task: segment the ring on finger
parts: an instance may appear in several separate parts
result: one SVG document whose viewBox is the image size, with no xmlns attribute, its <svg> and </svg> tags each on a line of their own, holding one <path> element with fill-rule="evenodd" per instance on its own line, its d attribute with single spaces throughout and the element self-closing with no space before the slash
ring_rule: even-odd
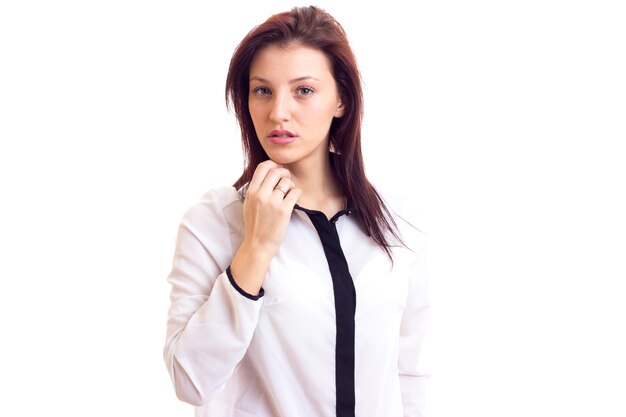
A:
<svg viewBox="0 0 626 417">
<path fill-rule="evenodd" d="M 279 185 L 277 185 L 273 188 L 276 190 L 277 189 L 283 193 L 284 195 L 285 197 L 287 193 L 287 190 L 286 190 Z"/>
</svg>

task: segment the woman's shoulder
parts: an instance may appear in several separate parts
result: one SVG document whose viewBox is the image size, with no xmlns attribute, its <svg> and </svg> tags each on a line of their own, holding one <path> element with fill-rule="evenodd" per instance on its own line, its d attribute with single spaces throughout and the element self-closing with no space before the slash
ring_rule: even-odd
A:
<svg viewBox="0 0 626 417">
<path fill-rule="evenodd" d="M 240 209 L 242 200 L 240 191 L 232 186 L 221 186 L 208 189 L 199 199 L 186 210 L 183 216 L 183 222 L 194 224 L 206 225 L 208 223 L 214 225 L 217 223 L 230 223 L 237 218 L 236 214 Z"/>
<path fill-rule="evenodd" d="M 224 209 L 233 204 L 242 201 L 241 191 L 232 186 L 223 186 L 211 188 L 204 193 L 198 203 L 200 205 L 212 205 Z"/>
<path fill-rule="evenodd" d="M 216 187 L 204 192 L 202 196 L 185 211 L 180 222 L 177 241 L 177 253 L 184 258 L 186 256 L 198 256 L 198 243 L 205 249 L 200 252 L 205 253 L 220 264 L 222 268 L 226 268 L 232 257 L 237 245 L 234 239 L 243 226 L 241 205 L 236 203 L 240 200 L 238 192 L 234 187 Z"/>
<path fill-rule="evenodd" d="M 415 252 L 419 252 L 426 245 L 427 233 L 419 227 L 420 219 L 419 220 L 420 206 L 410 193 L 402 190 L 392 189 L 385 187 L 378 187 L 374 184 L 375 189 L 385 204 L 397 226 L 401 238 L 408 247 Z"/>
</svg>

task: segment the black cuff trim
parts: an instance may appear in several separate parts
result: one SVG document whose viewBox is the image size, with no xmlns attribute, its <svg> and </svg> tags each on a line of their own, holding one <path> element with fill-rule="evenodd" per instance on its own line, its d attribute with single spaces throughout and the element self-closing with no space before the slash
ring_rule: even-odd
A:
<svg viewBox="0 0 626 417">
<path fill-rule="evenodd" d="M 226 270 L 227 275 L 230 282 L 233 287 L 242 295 L 247 298 L 255 301 L 260 299 L 264 294 L 264 290 L 265 289 L 261 288 L 258 295 L 252 295 L 248 293 L 239 286 L 236 282 L 233 277 L 230 269 L 230 265 L 229 265 Z"/>
</svg>

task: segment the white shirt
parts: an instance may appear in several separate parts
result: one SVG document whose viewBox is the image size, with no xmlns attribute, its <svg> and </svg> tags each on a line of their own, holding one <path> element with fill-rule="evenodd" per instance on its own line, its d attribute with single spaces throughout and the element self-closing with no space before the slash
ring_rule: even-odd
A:
<svg viewBox="0 0 626 417">
<path fill-rule="evenodd" d="M 424 384 L 427 374 L 421 369 L 420 354 L 429 314 L 425 260 L 425 236 L 400 215 L 390 201 L 386 202 L 397 223 L 404 242 L 411 250 L 400 246 L 393 247 L 393 267 L 387 255 L 363 230 L 358 219 L 358 210 L 340 211 L 329 221 L 323 213 L 295 206 L 281 248 L 271 262 L 260 295 L 249 295 L 237 285 L 230 273 L 229 266 L 244 237 L 241 194 L 234 186 L 212 189 L 184 214 L 179 230 L 173 264 L 168 280 L 172 287 L 164 356 L 177 396 L 183 401 L 196 405 L 196 416 L 211 417 L 331 417 L 414 417 L 423 416 Z"/>
</svg>

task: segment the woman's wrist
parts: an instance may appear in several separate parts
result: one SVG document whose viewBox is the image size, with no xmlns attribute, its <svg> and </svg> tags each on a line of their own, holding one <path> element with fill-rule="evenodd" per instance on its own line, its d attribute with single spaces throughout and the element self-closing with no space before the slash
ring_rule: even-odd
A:
<svg viewBox="0 0 626 417">
<path fill-rule="evenodd" d="M 232 277 L 240 288 L 250 294 L 254 295 L 260 292 L 265 276 L 272 258 L 273 254 L 266 250 L 249 242 L 244 241 L 238 250 L 233 259 L 230 266 L 230 270 Z"/>
</svg>

